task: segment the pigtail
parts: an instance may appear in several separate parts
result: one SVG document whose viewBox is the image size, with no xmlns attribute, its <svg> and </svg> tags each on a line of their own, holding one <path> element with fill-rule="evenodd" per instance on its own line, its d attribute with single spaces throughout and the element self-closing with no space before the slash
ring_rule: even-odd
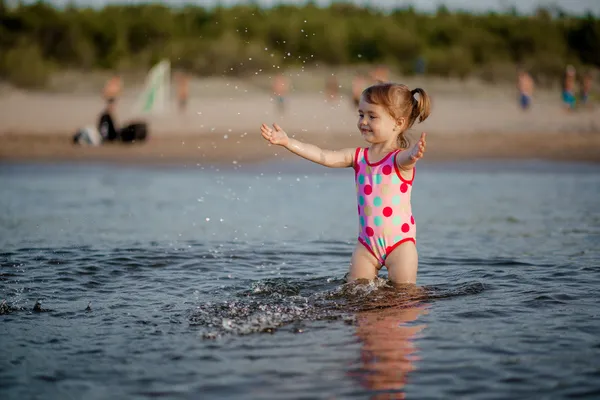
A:
<svg viewBox="0 0 600 400">
<path fill-rule="evenodd" d="M 413 98 L 413 106 L 411 118 L 413 123 L 418 117 L 419 122 L 423 122 L 430 114 L 430 110 L 431 106 L 430 99 L 429 95 L 421 88 L 417 88 L 410 91 Z M 418 99 L 415 99 L 415 94 L 419 94 Z"/>
</svg>

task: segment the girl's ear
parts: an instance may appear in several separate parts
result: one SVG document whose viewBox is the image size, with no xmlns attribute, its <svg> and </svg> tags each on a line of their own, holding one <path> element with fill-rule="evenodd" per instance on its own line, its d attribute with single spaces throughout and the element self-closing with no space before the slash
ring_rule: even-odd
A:
<svg viewBox="0 0 600 400">
<path fill-rule="evenodd" d="M 407 120 L 403 117 L 402 117 L 398 119 L 397 118 L 396 124 L 394 130 L 401 129 L 404 125 L 406 121 Z"/>
</svg>

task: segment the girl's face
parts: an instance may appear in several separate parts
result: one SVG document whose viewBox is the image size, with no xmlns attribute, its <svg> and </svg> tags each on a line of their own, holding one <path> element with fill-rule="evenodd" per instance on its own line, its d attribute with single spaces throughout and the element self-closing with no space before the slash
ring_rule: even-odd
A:
<svg viewBox="0 0 600 400">
<path fill-rule="evenodd" d="M 384 107 L 377 105 L 368 103 L 362 98 L 361 98 L 358 111 L 359 115 L 357 126 L 365 140 L 370 144 L 381 143 L 393 140 L 395 142 L 397 135 L 397 131 L 395 130 L 397 123 L 391 115 L 386 111 Z"/>
</svg>

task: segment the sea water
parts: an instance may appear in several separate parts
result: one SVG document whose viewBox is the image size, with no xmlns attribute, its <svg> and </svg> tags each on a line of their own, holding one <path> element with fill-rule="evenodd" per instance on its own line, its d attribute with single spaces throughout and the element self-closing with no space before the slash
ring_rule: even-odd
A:
<svg viewBox="0 0 600 400">
<path fill-rule="evenodd" d="M 600 329 L 598 289 L 600 285 L 600 166 L 527 161 L 432 164 L 423 161 L 417 169 L 413 192 L 413 211 L 418 228 L 417 244 L 420 256 L 417 294 L 391 286 L 384 277 L 369 285 L 344 285 L 344 279 L 358 230 L 352 169 L 331 170 L 302 161 L 253 165 L 164 167 L 67 164 L 0 164 L 0 372 L 1 399 L 131 399 L 164 398 L 184 399 L 375 398 L 521 398 L 600 397 Z"/>
</svg>

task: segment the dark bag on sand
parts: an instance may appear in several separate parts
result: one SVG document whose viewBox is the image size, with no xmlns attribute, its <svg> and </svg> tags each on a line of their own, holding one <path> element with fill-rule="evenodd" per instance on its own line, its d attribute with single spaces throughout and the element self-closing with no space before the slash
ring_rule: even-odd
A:
<svg viewBox="0 0 600 400">
<path fill-rule="evenodd" d="M 121 141 L 126 142 L 143 141 L 147 139 L 148 133 L 147 124 L 142 122 L 134 122 L 136 123 L 131 123 L 120 130 L 120 135 Z"/>
</svg>

